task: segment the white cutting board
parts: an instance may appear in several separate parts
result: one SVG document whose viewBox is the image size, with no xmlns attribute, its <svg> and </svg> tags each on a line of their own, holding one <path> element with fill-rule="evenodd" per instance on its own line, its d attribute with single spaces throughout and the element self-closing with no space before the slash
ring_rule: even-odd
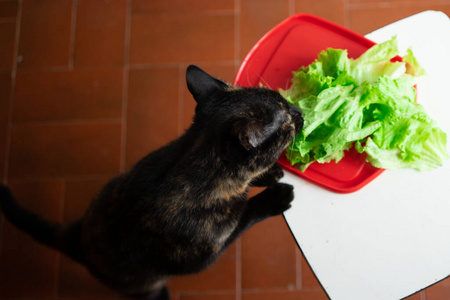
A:
<svg viewBox="0 0 450 300">
<path fill-rule="evenodd" d="M 286 172 L 282 181 L 295 185 L 295 196 L 292 208 L 285 213 L 285 218 L 306 259 L 329 297 L 334 300 L 397 300 L 408 296 L 450 275 L 450 160 L 443 167 L 429 172 L 419 172 L 412 170 L 387 170 L 361 190 L 350 194 L 339 194 L 328 191 Z M 432 11 L 427 11 L 393 23 L 366 36 L 379 44 L 397 34 L 400 51 L 411 47 L 418 60 L 428 73 L 427 77 L 418 83 L 418 101 L 450 137 L 450 40 L 450 20 L 444 13 Z"/>
</svg>

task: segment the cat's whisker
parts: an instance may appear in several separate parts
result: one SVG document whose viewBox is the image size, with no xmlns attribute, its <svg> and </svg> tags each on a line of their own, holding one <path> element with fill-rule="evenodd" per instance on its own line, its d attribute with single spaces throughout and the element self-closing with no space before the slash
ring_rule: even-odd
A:
<svg viewBox="0 0 450 300">
<path fill-rule="evenodd" d="M 264 86 L 268 88 L 268 89 L 272 89 L 270 85 L 268 83 L 261 75 L 261 74 L 258 73 L 258 75 L 260 82 L 262 82 Z"/>
</svg>

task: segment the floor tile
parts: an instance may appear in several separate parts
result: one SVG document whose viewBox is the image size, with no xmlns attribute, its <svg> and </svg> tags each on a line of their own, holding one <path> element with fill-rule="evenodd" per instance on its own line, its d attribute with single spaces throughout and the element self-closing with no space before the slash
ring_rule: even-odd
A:
<svg viewBox="0 0 450 300">
<path fill-rule="evenodd" d="M 123 69 L 82 70 L 68 71 L 60 71 L 18 72 L 16 82 L 13 118 L 13 122 L 49 121 L 100 119 L 117 119 L 122 117 L 122 105 Z"/>
<path fill-rule="evenodd" d="M 391 5 L 387 6 L 361 7 L 353 8 L 349 10 L 350 28 L 355 31 L 361 34 L 366 34 L 379 28 L 401 19 L 426 10 L 433 10 L 442 11 L 448 15 L 450 15 L 450 4 L 442 5 L 424 5 L 420 4 L 414 5 L 407 5 Z"/>
<path fill-rule="evenodd" d="M 9 127 L 9 114 L 10 98 L 11 80 L 11 76 L 10 72 L 0 72 L 0 182 L 3 178 L 5 173 L 6 163 L 7 139 Z"/>
<path fill-rule="evenodd" d="M 426 289 L 426 300 L 437 300 L 450 299 L 450 277 L 448 277 L 448 278 L 444 280 L 439 282 L 432 286 Z"/>
<path fill-rule="evenodd" d="M 295 13 L 309 13 L 326 19 L 330 21 L 344 26 L 346 25 L 345 5 L 345 0 L 295 0 Z M 328 9 L 324 9 L 325 6 Z"/>
<path fill-rule="evenodd" d="M 167 68 L 155 68 L 130 70 L 129 79 L 129 88 L 127 116 L 127 136 L 126 165 L 130 166 L 146 155 L 150 152 L 166 144 L 177 137 L 180 133 L 179 126 L 180 110 L 179 101 L 179 71 L 177 67 L 169 67 Z"/>
<path fill-rule="evenodd" d="M 236 298 L 236 294 L 234 293 L 210 293 L 206 294 L 181 294 L 178 299 L 181 300 L 235 300 Z"/>
<path fill-rule="evenodd" d="M 100 192 L 103 187 L 109 181 L 109 177 L 102 177 L 104 178 L 92 179 L 70 179 L 66 181 L 65 192 L 64 216 L 63 219 L 64 223 L 69 223 L 76 220 L 81 217 L 82 217 L 92 201 Z"/>
<path fill-rule="evenodd" d="M 273 299 L 282 300 L 327 300 L 328 298 L 325 293 L 321 290 L 303 290 L 299 291 L 271 291 L 243 292 L 241 300 L 275 300 Z"/>
<path fill-rule="evenodd" d="M 202 11 L 211 11 L 230 10 L 234 9 L 234 0 L 217 0 L 213 1 L 207 0 L 173 0 L 159 1 L 137 0 L 132 0 L 132 14 L 158 14 L 178 12 L 189 13 L 193 12 L 196 13 Z"/>
<path fill-rule="evenodd" d="M 130 64 L 150 64 L 182 62 L 226 61 L 234 59 L 234 13 L 230 13 L 202 14 L 184 14 L 168 15 L 164 14 L 158 15 L 134 15 L 131 21 Z"/>
<path fill-rule="evenodd" d="M 122 65 L 124 61 L 125 35 L 125 25 L 127 5 L 128 0 L 104 1 L 81 0 L 77 2 L 77 16 L 74 63 L 75 67 L 80 66 Z"/>
<path fill-rule="evenodd" d="M 5 173 L 6 137 L 9 119 L 9 93 L 14 92 L 14 113 L 8 178 L 23 204 L 51 219 L 69 222 L 81 216 L 94 196 L 121 167 L 120 159 L 125 156 L 127 168 L 145 155 L 180 135 L 189 125 L 195 109 L 195 102 L 186 88 L 185 69 L 191 63 L 197 64 L 212 75 L 232 83 L 240 62 L 259 38 L 291 14 L 305 12 L 314 14 L 364 34 L 398 19 L 429 9 L 441 10 L 450 15 L 450 2 L 446 0 L 227 0 L 175 0 L 159 1 L 137 0 L 57 0 L 0 0 L 0 181 Z M 274 300 L 313 300 L 328 299 L 299 250 L 281 216 L 264 221 L 252 228 L 214 264 L 204 272 L 170 280 L 169 285 L 172 290 L 172 300 Z M 123 299 L 93 278 L 84 267 L 35 242 L 5 221 L 0 242 L 0 299 L 41 300 L 112 300 Z M 450 298 L 450 278 L 405 299 L 412 300 L 438 300 Z M 15 58 L 16 18 L 19 13 L 21 18 L 18 55 L 18 68 L 16 84 L 11 91 L 11 72 Z M 129 46 L 131 70 L 124 71 L 125 48 Z M 125 30 L 130 30 L 130 41 L 125 40 Z M 264 189 L 251 189 L 252 196 Z M 124 113 L 127 124 L 121 124 Z M 121 153 L 124 142 L 127 153 Z"/>
<path fill-rule="evenodd" d="M 72 0 L 48 1 L 23 0 L 20 38 L 19 47 L 19 68 L 68 67 L 70 50 L 72 13 Z"/>
<path fill-rule="evenodd" d="M 39 244 L 26 234 L 14 227 L 9 222 L 5 222 L 3 232 L 2 250 L 0 256 L 0 270 L 0 299 L 4 299 L 10 297 L 25 297 L 54 296 L 56 293 L 57 277 L 57 271 L 59 255 L 57 252 L 43 245 Z M 10 181 L 9 185 L 18 201 L 23 207 L 41 215 L 48 220 L 60 222 L 62 215 L 62 181 L 58 180 L 30 182 Z"/>
<path fill-rule="evenodd" d="M 18 5 L 19 0 L 7 0 L 3 1 L 0 1 L 0 19 L 3 18 L 13 19 L 17 17 Z"/>
<path fill-rule="evenodd" d="M 47 177 L 70 176 L 94 174 L 98 175 L 105 174 L 118 174 L 120 166 L 120 140 L 121 124 L 113 122 L 106 123 L 78 124 L 58 124 L 36 125 L 16 125 L 12 126 L 9 176 L 14 178 L 21 177 L 29 178 L 42 176 Z"/>
<path fill-rule="evenodd" d="M 13 66 L 14 50 L 15 42 L 16 22 L 10 21 L 0 21 L 0 40 L 2 45 L 0 48 L 0 71 L 8 70 L 12 70 Z"/>
<path fill-rule="evenodd" d="M 412 295 L 402 299 L 403 300 L 420 300 L 429 299 L 427 298 L 426 297 L 425 292 L 420 292 L 416 293 Z M 442 299 L 444 298 L 440 298 L 438 299 Z"/>
<path fill-rule="evenodd" d="M 289 16 L 289 1 L 287 0 L 278 1 L 268 0 L 241 0 L 240 27 L 240 60 L 244 59 L 247 54 L 256 42 L 265 34 L 276 25 Z"/>
<path fill-rule="evenodd" d="M 319 282 L 310 267 L 305 258 L 302 255 L 301 264 L 301 271 L 302 287 L 305 288 L 321 288 L 321 286 Z"/>
<path fill-rule="evenodd" d="M 118 295 L 116 292 L 108 288 L 90 274 L 86 267 L 75 262 L 65 256 L 61 256 L 59 277 L 58 296 L 66 298 L 67 297 L 83 297 L 83 299 L 90 299 L 90 297 L 113 297 Z"/>
<path fill-rule="evenodd" d="M 267 288 L 288 288 L 295 287 L 296 283 L 296 244 L 282 216 L 276 216 L 263 221 L 254 226 L 242 236 L 242 289 Z"/>
<path fill-rule="evenodd" d="M 233 245 L 223 253 L 216 262 L 207 269 L 199 273 L 187 276 L 174 277 L 168 281 L 168 286 L 172 293 L 180 292 L 193 291 L 223 290 L 234 291 L 236 288 L 236 247 Z"/>
<path fill-rule="evenodd" d="M 199 65 L 200 67 L 211 75 L 224 81 L 232 85 L 236 73 L 236 69 L 234 64 L 214 64 L 205 66 Z M 184 86 L 183 103 L 183 120 L 184 128 L 188 128 L 192 124 L 192 120 L 195 112 L 196 103 L 194 99 L 190 93 L 184 80 L 184 75 L 182 85 Z"/>
<path fill-rule="evenodd" d="M 381 6 L 392 6 L 400 4 L 423 4 L 430 5 L 438 3 L 441 3 L 445 1 L 435 0 L 429 0 L 425 1 L 417 0 L 349 0 L 348 2 L 350 7 L 361 6 L 372 6 L 376 5 Z"/>
</svg>

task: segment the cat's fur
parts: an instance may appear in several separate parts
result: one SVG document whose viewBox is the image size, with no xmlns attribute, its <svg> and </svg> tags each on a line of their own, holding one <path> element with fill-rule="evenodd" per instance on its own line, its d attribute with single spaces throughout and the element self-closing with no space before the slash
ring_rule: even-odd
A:
<svg viewBox="0 0 450 300">
<path fill-rule="evenodd" d="M 169 299 L 169 293 L 164 284 L 169 276 L 198 272 L 214 262 L 225 249 L 250 226 L 268 217 L 280 214 L 290 207 L 293 196 L 293 186 L 277 182 L 284 175 L 276 160 L 303 124 L 300 110 L 292 106 L 276 92 L 263 88 L 241 88 L 231 86 L 209 75 L 196 66 L 189 66 L 186 76 L 188 88 L 197 102 L 196 112 L 192 126 L 178 139 L 144 157 L 128 172 L 110 181 L 93 201 L 86 213 L 81 219 L 67 226 L 49 222 L 19 206 L 6 186 L 0 186 L 0 199 L 4 214 L 9 221 L 42 243 L 59 250 L 86 266 L 94 276 L 110 287 L 130 296 L 145 299 Z M 247 189 L 252 185 L 269 187 L 257 195 L 246 201 Z"/>
</svg>

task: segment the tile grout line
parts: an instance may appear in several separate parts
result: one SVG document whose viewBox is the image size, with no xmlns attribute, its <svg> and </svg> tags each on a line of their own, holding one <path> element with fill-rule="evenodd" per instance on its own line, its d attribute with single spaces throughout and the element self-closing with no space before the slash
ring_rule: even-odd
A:
<svg viewBox="0 0 450 300">
<path fill-rule="evenodd" d="M 412 2 L 412 3 L 407 1 L 403 2 L 394 2 L 386 0 L 386 1 L 375 2 L 363 3 L 350 3 L 347 1 L 345 2 L 348 6 L 349 9 L 362 9 L 385 8 L 395 8 L 399 9 L 404 8 L 416 6 L 421 7 L 428 7 L 436 5 L 446 5 L 450 3 L 450 1 L 446 0 L 439 1 L 439 0 L 432 1 Z"/>
<path fill-rule="evenodd" d="M 1 175 L 2 179 L 2 183 L 7 184 L 8 180 L 9 161 L 12 130 L 13 104 L 15 88 L 16 77 L 17 71 L 17 60 L 18 54 L 20 33 L 22 16 L 23 0 L 18 0 L 17 14 L 15 21 L 16 22 L 15 31 L 13 54 L 13 60 L 12 64 L 10 88 L 9 99 L 8 98 L 9 103 L 7 121 L 6 135 L 5 148 L 5 153 L 4 157 L 0 158 L 5 160 L 4 171 Z M 3 240 L 3 231 L 6 218 L 2 217 L 0 220 L 0 256 L 2 252 Z"/>
<path fill-rule="evenodd" d="M 88 124 L 93 124 L 112 123 L 116 123 L 121 121 L 123 119 L 120 117 L 115 117 L 113 118 L 97 118 L 75 119 L 68 119 L 38 120 L 22 121 L 18 121 L 14 122 L 14 125 L 20 125 L 24 126 L 29 125 L 38 125 L 36 126 L 43 125 L 65 125 Z"/>
<path fill-rule="evenodd" d="M 241 24 L 240 20 L 241 16 L 241 1 L 239 0 L 235 0 L 234 3 L 235 7 L 234 8 L 234 19 L 235 17 L 234 23 L 234 27 L 235 27 L 234 31 L 235 37 L 234 58 L 235 62 L 238 62 L 238 66 L 241 59 L 241 53 L 240 55 L 241 47 Z"/>
<path fill-rule="evenodd" d="M 300 250 L 298 248 L 297 244 L 295 245 L 296 249 L 296 289 L 300 290 L 303 289 L 302 282 L 302 259 Z"/>
<path fill-rule="evenodd" d="M 122 122 L 122 118 L 96 118 L 94 119 L 71 119 L 63 120 L 65 119 L 53 120 L 45 120 L 23 121 L 19 121 L 13 122 L 17 126 L 50 126 L 54 125 L 63 126 L 77 125 L 108 124 L 114 124 Z"/>
<path fill-rule="evenodd" d="M 51 72 L 55 73 L 60 72 L 66 72 L 73 71 L 73 68 L 72 68 L 68 66 L 44 66 L 42 67 L 24 67 L 20 69 L 21 74 L 22 73 L 34 73 Z M 117 70 L 122 68 L 122 66 L 115 65 L 113 66 L 114 65 L 107 66 L 109 65 L 105 65 L 103 66 L 77 66 L 76 69 L 78 71 L 106 71 Z"/>
<path fill-rule="evenodd" d="M 63 177 L 65 178 L 60 178 L 62 186 L 61 199 L 62 202 L 60 214 L 61 216 L 61 221 L 60 219 L 61 224 L 65 224 L 66 220 L 65 219 L 66 198 L 67 182 L 67 178 Z"/>
<path fill-rule="evenodd" d="M 61 194 L 60 200 L 61 198 L 61 209 L 60 214 L 61 218 L 60 220 L 60 224 L 64 224 L 65 222 L 65 209 L 66 195 L 67 183 L 67 179 L 63 178 L 60 178 L 62 187 Z M 62 255 L 60 251 L 57 251 L 56 258 L 57 261 L 56 266 L 56 278 L 55 293 L 55 297 L 59 297 L 60 278 L 61 266 L 61 255 Z"/>
<path fill-rule="evenodd" d="M 233 9 L 227 9 L 224 8 L 220 9 L 212 9 L 200 10 L 196 11 L 194 10 L 188 11 L 189 15 L 196 16 L 202 15 L 211 16 L 216 16 L 231 15 L 235 12 L 234 11 Z M 178 11 L 174 10 L 170 12 L 158 11 L 160 12 L 135 12 L 133 15 L 137 17 L 147 17 L 153 15 L 159 14 L 160 16 L 169 17 L 176 16 L 174 17 L 185 16 L 186 12 L 182 10 Z"/>
<path fill-rule="evenodd" d="M 179 137 L 183 133 L 185 119 L 184 121 L 184 112 L 185 104 L 184 93 L 185 75 L 184 77 L 186 66 L 186 65 L 182 63 L 178 65 L 178 73 L 179 71 L 178 78 L 178 107 L 179 105 L 178 114 L 178 133 Z"/>
<path fill-rule="evenodd" d="M 381 1 L 383 2 L 379 2 L 359 3 L 347 3 L 349 8 L 360 9 L 382 8 L 405 7 L 412 6 L 408 2 L 404 3 L 398 2 L 400 3 L 393 3 L 389 1 Z M 436 1 L 435 5 L 439 5 L 438 1 L 437 3 Z M 426 5 L 430 5 L 428 2 Z M 425 6 L 425 4 L 422 5 Z"/>
<path fill-rule="evenodd" d="M 51 180 L 54 180 L 63 177 L 66 181 L 70 181 L 101 180 L 108 180 L 117 175 L 116 173 L 109 173 L 111 174 L 106 173 L 102 174 L 101 173 L 99 174 L 91 174 L 83 175 L 85 174 L 77 175 L 67 175 L 67 174 L 59 176 L 60 177 L 54 176 L 39 176 L 37 175 L 29 177 L 16 177 L 10 178 L 14 181 L 23 182 L 21 183 L 39 182 L 43 182 Z"/>
<path fill-rule="evenodd" d="M 72 0 L 72 4 L 71 25 L 70 35 L 69 50 L 69 58 L 68 67 L 69 71 L 73 71 L 74 68 L 75 50 L 76 31 L 77 15 L 78 0 Z"/>
<path fill-rule="evenodd" d="M 181 296 L 186 295 L 190 296 L 197 295 L 219 295 L 217 294 L 223 295 L 234 294 L 235 290 L 233 289 L 229 289 L 215 288 L 217 289 L 210 288 L 212 289 L 208 289 L 202 290 L 204 289 L 194 290 L 178 290 L 173 294 L 178 294 Z M 189 275 L 179 275 L 180 277 L 185 276 L 191 276 Z M 193 273 L 195 274 L 190 274 L 193 275 L 198 274 L 200 273 Z"/>
<path fill-rule="evenodd" d="M 5 159 L 5 167 L 4 174 L 2 174 L 3 180 L 7 184 L 7 177 L 9 166 L 9 159 L 12 129 L 13 107 L 17 69 L 17 59 L 19 48 L 19 44 L 21 25 L 22 14 L 23 0 L 19 0 L 18 5 L 16 20 L 16 25 L 15 40 L 13 52 L 13 66 L 11 74 L 10 93 L 9 97 L 8 118 L 7 130 L 6 139 L 6 144 L 5 157 L 2 159 Z"/>
<path fill-rule="evenodd" d="M 293 293 L 298 292 L 298 290 L 287 287 L 289 286 L 284 287 L 278 286 L 280 287 L 259 287 L 247 288 L 243 291 L 246 293 L 275 293 L 280 292 Z M 322 288 L 318 287 L 306 287 L 301 290 L 303 291 L 319 291 L 323 290 Z M 303 299 L 298 299 L 301 300 Z"/>
<path fill-rule="evenodd" d="M 351 28 L 350 13 L 351 5 L 350 7 L 349 0 L 343 0 L 344 10 L 344 26 L 347 28 Z"/>
<path fill-rule="evenodd" d="M 124 46 L 124 52 L 123 75 L 122 107 L 121 128 L 121 148 L 120 167 L 120 171 L 124 172 L 126 167 L 127 133 L 127 124 L 128 102 L 129 76 L 130 69 L 129 65 L 130 55 L 130 47 L 131 25 L 131 0 L 127 0 L 126 5 L 125 27 Z"/>
<path fill-rule="evenodd" d="M 241 0 L 234 0 L 234 31 L 235 37 L 234 56 L 236 72 L 239 67 L 241 59 L 241 19 Z M 236 276 L 235 297 L 236 300 L 242 300 L 242 246 L 241 237 L 234 242 L 236 246 L 235 251 L 235 260 Z"/>
<path fill-rule="evenodd" d="M 178 62 L 155 63 L 135 63 L 128 66 L 132 70 L 150 69 L 171 68 L 177 68 L 181 66 L 179 65 L 183 65 L 186 66 L 192 64 L 197 65 L 201 65 L 202 67 L 217 66 L 217 65 L 224 66 L 233 65 L 237 62 L 236 61 L 235 59 L 231 60 L 207 61 L 200 61 L 202 60 L 195 61 L 191 60 L 187 62 L 188 61 Z"/>
<path fill-rule="evenodd" d="M 426 290 L 422 290 L 419 295 L 420 296 L 420 300 L 427 300 Z"/>
<path fill-rule="evenodd" d="M 242 254 L 242 247 L 241 238 L 240 238 L 235 242 L 236 252 L 236 300 L 241 300 L 242 298 L 242 260 L 241 262 Z"/>
<path fill-rule="evenodd" d="M 294 14 L 295 14 L 295 9 L 296 5 L 295 4 L 295 0 L 288 0 L 288 15 L 290 16 Z"/>
</svg>

